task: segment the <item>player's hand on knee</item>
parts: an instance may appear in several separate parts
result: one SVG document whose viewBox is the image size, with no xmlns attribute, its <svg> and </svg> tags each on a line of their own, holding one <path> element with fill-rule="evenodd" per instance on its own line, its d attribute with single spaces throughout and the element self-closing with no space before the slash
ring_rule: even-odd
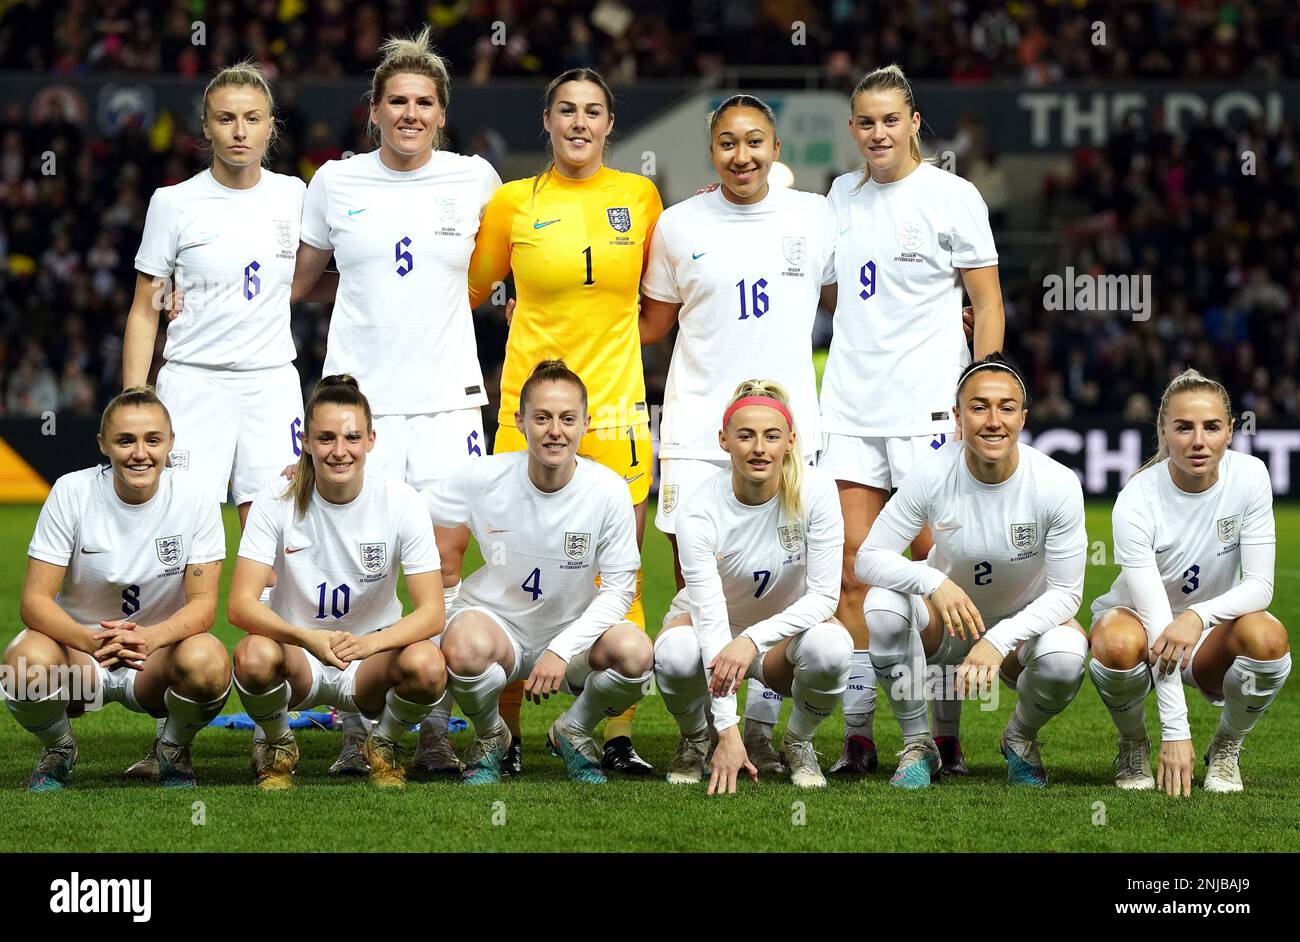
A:
<svg viewBox="0 0 1300 942">
<path fill-rule="evenodd" d="M 301 645 L 314 656 L 323 663 L 344 670 L 349 665 L 334 653 L 333 646 L 334 636 L 345 634 L 344 632 L 334 632 L 317 629 L 305 629 Z"/>
<path fill-rule="evenodd" d="M 1157 788 L 1172 797 L 1191 797 L 1194 758 L 1192 742 L 1188 740 L 1162 741 L 1160 746 L 1157 775 Z"/>
<path fill-rule="evenodd" d="M 974 646 L 958 668 L 957 677 L 957 692 L 962 699 L 990 695 L 996 683 L 1003 657 L 992 644 L 985 639 L 980 639 Z"/>
<path fill-rule="evenodd" d="M 567 665 L 564 659 L 551 650 L 547 650 L 541 655 L 530 674 L 524 689 L 525 696 L 538 705 L 543 699 L 560 690 L 565 676 Z"/>
<path fill-rule="evenodd" d="M 721 732 L 718 745 L 710 762 L 711 775 L 707 794 L 735 794 L 739 772 L 743 771 L 748 774 L 753 781 L 757 782 L 758 778 L 757 770 L 749 759 L 739 732 L 739 726 L 735 725 Z"/>
<path fill-rule="evenodd" d="M 1149 655 L 1149 661 L 1159 673 L 1169 674 L 1187 667 L 1196 644 L 1199 640 L 1203 631 L 1203 623 L 1198 615 L 1188 609 L 1176 617 L 1152 645 Z"/>
<path fill-rule="evenodd" d="M 749 638 L 742 636 L 736 638 L 719 652 L 708 666 L 711 672 L 710 693 L 715 697 L 726 697 L 735 692 L 757 654 L 757 647 Z"/>
<path fill-rule="evenodd" d="M 346 632 L 331 632 L 330 646 L 332 651 L 341 661 L 350 662 L 364 659 L 377 652 L 377 641 L 374 637 L 374 633 L 358 637 Z"/>
<path fill-rule="evenodd" d="M 946 579 L 929 597 L 942 618 L 945 631 L 948 635 L 963 639 L 978 639 L 985 631 L 980 612 L 964 591 L 950 579 Z"/>
</svg>

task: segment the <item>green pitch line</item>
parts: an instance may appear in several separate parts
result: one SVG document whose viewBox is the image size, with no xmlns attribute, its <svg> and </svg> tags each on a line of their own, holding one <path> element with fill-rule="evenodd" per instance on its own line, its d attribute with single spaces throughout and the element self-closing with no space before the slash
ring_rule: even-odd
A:
<svg viewBox="0 0 1300 942">
<path fill-rule="evenodd" d="M 1293 678 L 1249 740 L 1242 761 L 1245 794 L 1210 796 L 1198 790 L 1190 800 L 1175 802 L 1154 794 L 1121 793 L 1110 784 L 1115 731 L 1089 680 L 1070 709 L 1044 729 L 1042 752 L 1054 785 L 1044 791 L 1009 791 L 997 743 L 1014 695 L 1005 696 L 995 712 L 967 706 L 962 734 L 971 778 L 917 793 L 901 793 L 887 785 L 902 738 L 882 697 L 875 724 L 882 769 L 868 778 L 809 794 L 782 782 L 744 783 L 738 796 L 709 799 L 700 788 L 671 787 L 660 781 L 613 780 L 602 789 L 578 788 L 565 781 L 563 765 L 545 752 L 545 730 L 569 698 L 523 709 L 526 776 L 491 789 L 461 789 L 453 783 L 411 784 L 402 794 L 378 794 L 364 783 L 339 783 L 324 775 L 337 750 L 337 735 L 313 731 L 298 734 L 302 755 L 297 787 L 289 793 L 258 794 L 247 781 L 248 732 L 206 730 L 195 743 L 195 763 L 201 786 L 188 794 L 119 782 L 117 774 L 146 751 L 152 738 L 152 720 L 115 707 L 73 722 L 82 753 L 70 789 L 55 795 L 28 795 L 22 788 L 37 754 L 35 740 L 0 713 L 0 848 L 11 851 L 260 851 L 603 850 L 608 851 L 807 850 L 1300 851 L 1300 763 L 1294 745 L 1300 738 L 1300 682 Z M 0 642 L 19 631 L 18 603 L 28 543 L 39 508 L 0 506 Z M 1300 505 L 1278 505 L 1279 565 L 1273 610 L 1297 638 L 1300 613 Z M 648 525 L 644 557 L 646 606 L 653 633 L 673 594 L 670 550 L 663 535 Z M 676 727 L 657 695 L 643 701 L 636 717 L 637 750 L 664 772 L 676 744 Z M 1117 570 L 1111 563 L 1109 504 L 1092 502 L 1087 510 L 1090 540 L 1105 543 L 1104 564 L 1089 565 L 1084 607 L 1107 589 Z M 1217 713 L 1191 690 L 1188 701 L 1198 755 L 1212 732 Z M 837 714 L 825 723 L 815 742 L 825 767 L 838 755 L 842 721 Z M 225 520 L 231 559 L 237 546 L 237 517 L 228 509 Z M 238 636 L 219 612 L 215 633 L 231 647 Z M 1147 708 L 1149 730 L 1158 731 L 1153 701 Z M 463 751 L 469 734 L 458 734 L 452 741 Z M 480 558 L 472 547 L 466 564 L 477 567 Z M 223 571 L 223 604 L 231 570 Z M 242 709 L 233 696 L 228 710 Z"/>
</svg>

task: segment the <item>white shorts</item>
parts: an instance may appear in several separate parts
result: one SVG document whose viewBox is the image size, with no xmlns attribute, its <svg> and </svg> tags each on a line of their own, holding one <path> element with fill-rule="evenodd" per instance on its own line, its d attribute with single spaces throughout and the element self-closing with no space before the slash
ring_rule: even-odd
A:
<svg viewBox="0 0 1300 942">
<path fill-rule="evenodd" d="M 323 663 L 312 654 L 304 650 L 312 674 L 312 684 L 308 693 L 301 702 L 291 706 L 292 712 L 320 705 L 329 705 L 341 712 L 358 713 L 354 698 L 354 691 L 357 672 L 364 660 L 351 661 L 344 670 Z"/>
<path fill-rule="evenodd" d="M 299 458 L 301 446 L 303 403 L 299 374 L 292 364 L 260 370 L 240 371 L 221 370 L 167 362 L 159 372 L 156 390 L 171 416 L 176 441 L 169 461 L 174 468 L 199 479 L 220 503 L 226 501 L 227 485 L 236 505 L 248 502 Z"/>
<path fill-rule="evenodd" d="M 551 639 L 541 641 L 533 640 L 531 646 L 526 635 L 504 618 L 481 606 L 462 606 L 454 602 L 445 622 L 449 628 L 456 617 L 468 611 L 478 612 L 489 618 L 503 630 L 510 642 L 514 656 L 514 667 L 507 678 L 507 683 L 527 679 L 540 656 L 546 651 Z M 567 665 L 562 691 L 575 696 L 581 693 L 587 678 L 592 672 L 589 662 L 589 650 L 578 653 Z M 433 639 L 439 642 L 445 634 L 445 630 Z"/>
<path fill-rule="evenodd" d="M 1181 677 L 1184 684 L 1200 691 L 1203 697 L 1210 703 L 1216 706 L 1222 706 L 1224 701 L 1218 697 L 1200 688 L 1193 674 L 1193 667 L 1197 655 L 1202 646 L 1209 637 L 1219 626 L 1217 625 L 1209 629 L 1203 630 L 1200 637 L 1193 647 L 1191 655 L 1187 661 L 1187 666 L 1181 670 Z M 1111 608 L 1095 613 L 1092 624 L 1094 624 Z M 1125 606 L 1115 606 L 1115 608 L 1130 612 L 1135 618 L 1139 617 L 1135 611 Z"/>
<path fill-rule="evenodd" d="M 917 462 L 943 445 L 951 436 L 944 433 L 906 437 L 866 437 L 826 433 L 823 437 L 823 447 L 819 455 L 818 466 L 838 481 L 845 481 L 891 491 L 900 486 Z"/>
<path fill-rule="evenodd" d="M 730 463 L 727 459 L 710 460 L 683 458 L 660 459 L 660 482 L 658 504 L 654 517 L 656 526 L 662 533 L 675 534 L 675 510 L 708 479 L 729 467 Z"/>
<path fill-rule="evenodd" d="M 375 447 L 367 459 L 367 472 L 401 480 L 419 490 L 445 478 L 470 459 L 486 454 L 486 443 L 483 435 L 481 410 L 476 407 L 434 413 L 405 415 L 401 414 L 374 416 L 373 423 L 376 433 Z"/>
<path fill-rule="evenodd" d="M 94 665 L 96 672 L 99 694 L 97 703 L 87 704 L 85 708 L 88 712 L 96 710 L 108 703 L 119 703 L 135 713 L 150 713 L 136 699 L 134 689 L 136 679 L 140 672 L 132 668 L 121 666 L 109 670 L 96 661 Z"/>
</svg>

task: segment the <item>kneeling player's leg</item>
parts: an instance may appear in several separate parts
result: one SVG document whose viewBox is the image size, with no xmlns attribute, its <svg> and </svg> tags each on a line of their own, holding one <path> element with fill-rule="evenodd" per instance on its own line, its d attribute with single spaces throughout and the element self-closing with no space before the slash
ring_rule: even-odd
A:
<svg viewBox="0 0 1300 942">
<path fill-rule="evenodd" d="M 819 724 L 833 712 L 847 685 L 854 647 L 852 638 L 844 627 L 834 622 L 826 622 L 812 627 L 768 651 L 763 660 L 763 676 L 774 689 L 789 691 L 792 707 L 782 747 L 783 764 L 789 769 L 792 783 L 803 788 L 824 787 L 826 782 L 810 742 Z"/>
<path fill-rule="evenodd" d="M 495 734 L 503 724 L 498 704 L 510 673 L 515 667 L 514 649 L 507 634 L 493 618 L 482 611 L 468 609 L 456 615 L 445 631 L 441 646 L 453 697 L 480 737 Z"/>
<path fill-rule="evenodd" d="M 149 756 L 157 763 L 155 779 L 167 787 L 192 787 L 195 783 L 190 747 L 196 735 L 219 714 L 229 695 L 231 687 L 231 669 L 230 658 L 224 646 L 212 635 L 206 633 L 188 637 L 175 645 L 162 648 L 148 658 L 128 689 L 137 707 L 154 715 L 166 714 Z"/>
<path fill-rule="evenodd" d="M 592 672 L 585 678 L 581 692 L 567 712 L 568 723 L 589 736 L 602 718 L 619 716 L 643 697 L 648 687 L 654 661 L 653 647 L 644 630 L 626 620 L 606 630 L 591 648 L 587 658 Z"/>
<path fill-rule="evenodd" d="M 875 587 L 868 592 L 864 606 L 866 620 L 871 632 L 870 653 L 879 684 L 884 690 L 902 729 L 905 743 L 913 740 L 930 738 L 924 695 L 924 683 L 926 659 L 920 631 L 927 626 L 917 624 L 919 613 L 911 596 L 891 590 Z"/>
<path fill-rule="evenodd" d="M 656 685 L 667 710 L 675 719 L 683 736 L 693 738 L 704 735 L 707 727 L 707 708 L 709 697 L 705 672 L 697 636 L 688 615 L 680 615 L 667 622 L 654 642 L 654 669 Z"/>
<path fill-rule="evenodd" d="M 1007 729 L 1023 739 L 1036 739 L 1038 731 L 1054 716 L 1063 711 L 1076 696 L 1081 686 L 1088 653 L 1088 640 L 1081 627 L 1073 619 L 1021 644 L 1012 659 L 1014 663 L 1003 668 L 1004 675 L 1016 685 L 1018 700 Z M 1013 670 L 1019 675 L 1012 678 Z"/>
<path fill-rule="evenodd" d="M 57 791 L 67 784 L 77 757 L 77 750 L 68 716 L 69 697 L 77 696 L 86 701 L 95 699 L 98 688 L 97 672 L 89 657 L 69 649 L 43 634 L 28 629 L 20 632 L 5 651 L 5 664 L 10 682 L 4 689 L 6 707 L 18 723 L 34 735 L 42 745 L 42 752 L 27 784 L 32 791 Z M 70 664 L 81 670 L 77 675 L 67 669 Z"/>
<path fill-rule="evenodd" d="M 400 740 L 409 728 L 420 723 L 446 693 L 448 681 L 446 666 L 439 646 L 423 642 L 416 642 L 401 649 L 387 652 L 365 659 L 357 670 L 353 696 L 356 706 L 367 716 L 380 715 L 372 735 L 395 743 Z"/>
<path fill-rule="evenodd" d="M 1151 674 L 1147 661 L 1148 642 L 1145 630 L 1134 612 L 1123 608 L 1115 608 L 1102 613 L 1092 625 L 1089 643 L 1092 658 L 1088 665 L 1088 671 L 1120 734 L 1121 741 L 1147 742 L 1144 703 L 1152 685 Z"/>
<path fill-rule="evenodd" d="M 310 694 L 312 686 L 312 674 L 305 651 L 294 645 L 284 645 L 264 636 L 248 635 L 237 644 L 234 653 L 234 685 L 247 712 L 268 741 L 289 737 L 288 710 L 291 704 L 300 702 Z"/>
</svg>

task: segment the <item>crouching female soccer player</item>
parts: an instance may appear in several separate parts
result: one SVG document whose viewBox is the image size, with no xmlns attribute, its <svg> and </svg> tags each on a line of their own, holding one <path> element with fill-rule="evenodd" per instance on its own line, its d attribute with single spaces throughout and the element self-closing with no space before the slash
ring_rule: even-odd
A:
<svg viewBox="0 0 1300 942">
<path fill-rule="evenodd" d="M 499 712 L 499 700 L 508 683 L 527 678 L 523 692 L 536 703 L 561 690 L 578 698 L 550 727 L 548 742 L 563 759 L 570 780 L 603 784 L 602 753 L 591 737 L 602 717 L 618 717 L 644 695 L 650 676 L 653 649 L 646 635 L 626 617 L 635 592 L 639 560 L 634 509 L 626 485 L 617 473 L 576 453 L 589 424 L 586 387 L 560 359 L 539 362 L 522 386 L 514 425 L 526 440 L 527 451 L 499 453 L 464 465 L 423 492 L 430 517 L 437 526 L 467 525 L 482 547 L 486 563 L 464 581 L 441 642 L 454 698 L 476 729 L 461 781 L 466 784 L 497 784 L 513 738 Z"/>
<path fill-rule="evenodd" d="M 17 721 L 36 736 L 44 749 L 28 784 L 33 791 L 55 791 L 66 785 L 78 754 L 68 717 L 113 701 L 166 720 L 155 746 L 159 782 L 166 786 L 194 786 L 190 747 L 195 735 L 219 713 L 230 690 L 230 662 L 223 645 L 208 632 L 213 623 L 225 544 L 219 506 L 210 491 L 165 466 L 174 441 L 169 413 L 149 386 L 125 389 L 106 406 L 101 422 L 98 445 L 111 464 L 65 475 L 57 480 L 42 510 L 28 551 L 29 563 L 22 595 L 21 618 L 26 627 L 10 644 L 4 658 L 13 689 L 6 689 L 6 705 Z"/>
<path fill-rule="evenodd" d="M 379 719 L 363 748 L 372 783 L 380 787 L 404 787 L 406 777 L 397 743 L 406 729 L 422 720 L 445 693 L 446 672 L 438 646 L 425 642 L 443 628 L 443 607 L 440 563 L 433 532 L 414 489 L 400 480 L 365 476 L 365 462 L 376 441 L 369 404 L 351 376 L 331 375 L 319 381 L 305 410 L 304 445 L 292 484 L 285 491 L 269 490 L 254 500 L 241 543 L 229 597 L 229 621 L 249 634 L 235 648 L 235 682 L 247 711 L 259 728 L 251 763 L 259 789 L 290 788 L 299 753 L 288 724 L 288 710 L 322 704 Z M 400 565 L 415 609 L 405 616 L 395 591 Z M 259 594 L 273 570 L 277 581 L 270 606 L 259 602 Z"/>
<path fill-rule="evenodd" d="M 731 471 L 707 478 L 677 511 L 676 534 L 685 588 L 675 596 L 655 645 L 655 675 L 659 691 L 682 733 L 667 779 L 673 783 L 700 783 L 707 767 L 709 698 L 719 742 L 713 755 L 709 793 L 734 793 L 741 770 L 758 779 L 739 732 L 734 693 L 741 680 L 749 676 L 795 701 L 781 749 L 794 785 L 823 788 L 826 783 L 810 741 L 817 727 L 831 712 L 846 688 L 853 645 L 849 632 L 833 619 L 838 599 L 844 530 L 834 480 L 803 464 L 788 395 L 777 383 L 751 379 L 738 386 L 724 414 L 718 444 L 730 455 Z"/>
<path fill-rule="evenodd" d="M 1205 789 L 1212 792 L 1242 791 L 1239 762 L 1242 743 L 1284 684 L 1291 667 L 1287 630 L 1267 609 L 1272 599 L 1276 543 L 1270 476 L 1260 459 L 1228 450 L 1234 426 L 1225 387 L 1190 368 L 1173 379 L 1162 396 L 1157 421 L 1160 450 L 1123 488 L 1112 511 L 1115 556 L 1123 571 L 1108 593 L 1093 603 L 1090 674 L 1120 733 L 1115 784 L 1124 789 L 1162 788 L 1169 795 L 1191 795 L 1193 751 L 1182 684 L 1198 687 L 1209 701 L 1224 706 L 1219 724 L 1207 747 Z M 1143 703 L 1152 686 L 1152 668 L 1162 733 L 1157 781 L 1151 774 Z"/>
<path fill-rule="evenodd" d="M 1088 642 L 1074 616 L 1081 602 L 1087 551 L 1082 489 L 1072 471 L 1018 440 L 1028 414 L 1024 381 L 997 353 L 966 367 L 958 382 L 954 415 L 962 435 L 916 465 L 876 520 L 856 558 L 856 577 L 873 586 L 865 601 L 865 617 L 871 633 L 871 656 L 878 678 L 902 727 L 904 746 L 892 784 L 905 788 L 925 788 L 939 775 L 942 760 L 927 723 L 923 682 L 926 665 L 957 665 L 957 692 L 992 691 L 995 671 L 1020 694 L 1001 743 L 1010 783 L 1041 787 L 1048 783 L 1037 745 L 1038 730 L 1072 701 L 1081 686 Z M 929 521 L 935 547 L 924 562 L 911 562 L 900 555 Z"/>
</svg>

